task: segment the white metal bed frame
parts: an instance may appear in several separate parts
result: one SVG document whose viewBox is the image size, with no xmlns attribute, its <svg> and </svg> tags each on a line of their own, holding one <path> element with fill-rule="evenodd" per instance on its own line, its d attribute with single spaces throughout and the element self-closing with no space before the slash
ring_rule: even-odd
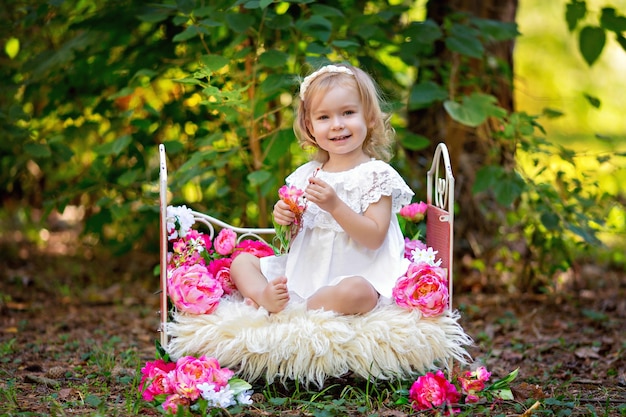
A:
<svg viewBox="0 0 626 417">
<path fill-rule="evenodd" d="M 442 261 L 442 267 L 447 268 L 449 285 L 449 309 L 452 310 L 453 279 L 453 231 L 454 209 L 454 183 L 448 150 L 444 143 L 439 143 L 436 149 L 431 167 L 427 173 L 427 230 L 426 235 L 427 245 L 438 251 Z M 160 300 L 160 324 L 159 328 L 161 345 L 165 347 L 168 342 L 167 326 L 168 320 L 167 271 L 167 260 L 168 244 L 166 223 L 168 176 L 165 145 L 159 145 L 160 165 L 159 190 L 160 211 L 160 281 L 161 285 Z M 192 211 L 195 220 L 207 226 L 210 238 L 213 239 L 215 232 L 215 226 L 222 228 L 230 228 L 239 235 L 238 240 L 248 237 L 253 237 L 263 241 L 267 241 L 261 236 L 270 236 L 275 234 L 275 229 L 268 228 L 235 227 L 221 220 L 203 213 Z"/>
</svg>

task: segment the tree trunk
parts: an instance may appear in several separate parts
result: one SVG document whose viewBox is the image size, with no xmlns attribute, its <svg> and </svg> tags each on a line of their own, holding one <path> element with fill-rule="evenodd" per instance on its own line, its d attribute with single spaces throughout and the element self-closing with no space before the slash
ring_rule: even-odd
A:
<svg viewBox="0 0 626 417">
<path fill-rule="evenodd" d="M 502 209 L 497 208 L 496 203 L 483 200 L 477 201 L 471 190 L 478 169 L 487 164 L 499 164 L 506 167 L 513 167 L 515 163 L 515 151 L 514 146 L 504 150 L 501 143 L 494 142 L 491 132 L 494 127 L 487 123 L 477 128 L 470 128 L 453 121 L 447 114 L 442 106 L 432 106 L 428 108 L 409 112 L 409 128 L 412 132 L 431 138 L 432 147 L 419 154 L 408 155 L 413 161 L 430 159 L 437 143 L 441 141 L 445 142 L 449 149 L 456 182 L 455 198 L 460 209 L 455 221 L 455 246 L 456 258 L 469 253 L 472 257 L 489 257 L 490 248 L 483 246 L 488 242 L 493 242 L 503 222 Z M 427 3 L 427 16 L 439 24 L 452 12 L 465 12 L 477 17 L 507 22 L 514 22 L 517 8 L 517 0 L 432 0 Z M 512 81 L 513 55 L 514 42 L 499 42 L 486 46 L 487 54 L 508 65 L 509 75 L 498 73 L 489 78 L 490 83 L 479 86 L 471 85 L 472 92 L 478 88 L 484 93 L 491 94 L 498 98 L 498 105 L 512 112 L 514 106 Z M 460 57 L 446 49 L 440 44 L 435 48 L 433 57 L 443 62 L 451 63 L 450 96 L 455 97 L 469 92 L 462 82 L 471 78 L 486 79 L 485 73 L 494 73 L 494 69 L 487 68 L 485 60 L 471 59 L 467 68 L 460 74 L 459 67 Z M 494 146 L 498 147 L 498 152 L 493 152 Z M 495 154 L 500 160 L 493 160 Z"/>
</svg>

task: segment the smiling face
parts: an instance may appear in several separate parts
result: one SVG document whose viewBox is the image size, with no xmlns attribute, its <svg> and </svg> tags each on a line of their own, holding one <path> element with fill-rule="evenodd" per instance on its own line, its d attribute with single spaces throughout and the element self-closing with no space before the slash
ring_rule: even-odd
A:
<svg viewBox="0 0 626 417">
<path fill-rule="evenodd" d="M 329 88 L 312 99 L 310 112 L 306 122 L 308 130 L 319 147 L 328 152 L 330 160 L 336 157 L 362 159 L 366 155 L 362 147 L 368 133 L 368 129 L 359 93 L 355 86 L 350 83 L 341 83 Z"/>
</svg>

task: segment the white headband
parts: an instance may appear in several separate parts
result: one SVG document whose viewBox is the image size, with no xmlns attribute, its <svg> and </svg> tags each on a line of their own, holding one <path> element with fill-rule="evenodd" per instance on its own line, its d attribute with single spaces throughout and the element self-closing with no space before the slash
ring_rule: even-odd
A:
<svg viewBox="0 0 626 417">
<path fill-rule="evenodd" d="M 332 65 L 327 65 L 316 71 L 304 78 L 303 82 L 301 83 L 299 96 L 301 100 L 304 100 L 304 96 L 306 91 L 310 85 L 312 81 L 320 75 L 326 73 L 342 73 L 354 76 L 354 74 L 349 68 L 340 66 Z"/>
</svg>

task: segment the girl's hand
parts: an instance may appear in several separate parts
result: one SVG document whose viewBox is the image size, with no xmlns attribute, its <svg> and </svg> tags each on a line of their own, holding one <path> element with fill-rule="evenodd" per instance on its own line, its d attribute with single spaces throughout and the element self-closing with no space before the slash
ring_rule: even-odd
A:
<svg viewBox="0 0 626 417">
<path fill-rule="evenodd" d="M 289 225 L 294 222 L 295 218 L 295 214 L 289 209 L 289 205 L 280 199 L 274 206 L 273 214 L 275 222 L 280 225 L 284 225 L 285 226 Z"/>
<path fill-rule="evenodd" d="M 316 177 L 311 177 L 309 180 L 309 184 L 305 190 L 305 195 L 308 201 L 310 201 L 314 203 L 324 210 L 332 214 L 332 211 L 339 205 L 341 201 L 338 197 L 334 189 L 327 183 Z"/>
</svg>

